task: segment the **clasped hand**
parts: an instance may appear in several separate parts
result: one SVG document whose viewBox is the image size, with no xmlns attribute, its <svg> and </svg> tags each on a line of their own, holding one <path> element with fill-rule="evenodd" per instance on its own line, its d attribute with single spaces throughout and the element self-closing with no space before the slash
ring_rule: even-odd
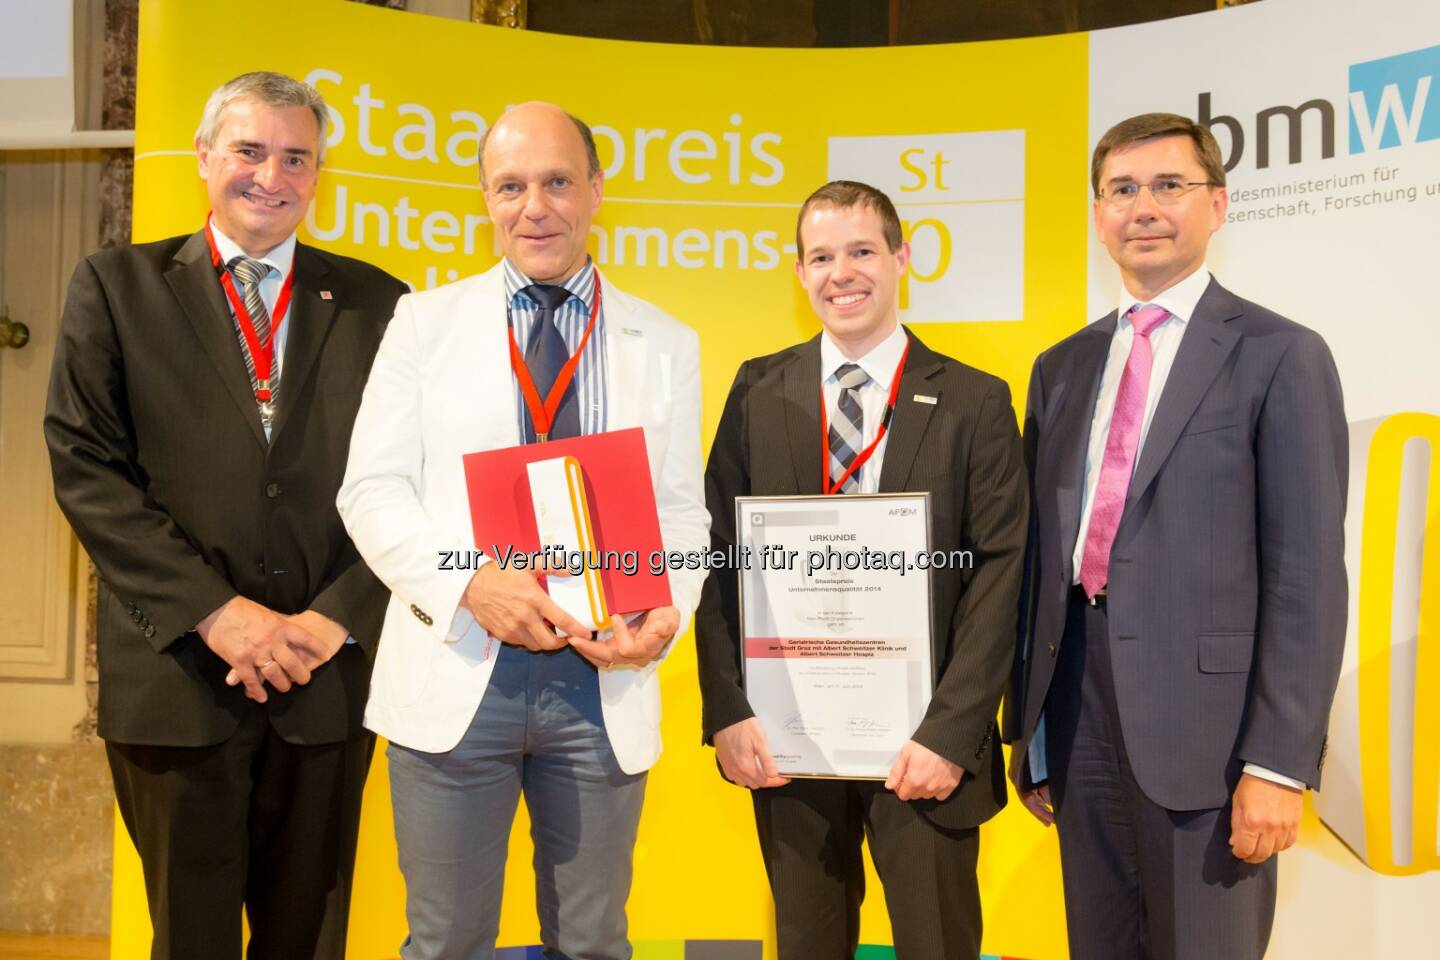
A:
<svg viewBox="0 0 1440 960">
<path fill-rule="evenodd" d="M 232 667 L 225 680 L 228 685 L 243 685 L 246 697 L 260 703 L 267 702 L 266 682 L 282 693 L 309 682 L 314 670 L 330 660 L 344 642 L 347 634 L 344 628 L 311 609 L 288 617 L 241 596 L 236 596 L 206 617 L 196 628 L 206 645 Z"/>
</svg>

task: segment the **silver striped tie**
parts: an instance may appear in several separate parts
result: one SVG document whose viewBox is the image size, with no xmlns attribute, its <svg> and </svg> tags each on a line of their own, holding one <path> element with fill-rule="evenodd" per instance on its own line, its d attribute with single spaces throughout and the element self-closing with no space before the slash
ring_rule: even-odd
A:
<svg viewBox="0 0 1440 960">
<path fill-rule="evenodd" d="M 863 445 L 863 413 L 860 401 L 860 391 L 870 380 L 869 375 L 856 364 L 848 363 L 837 368 L 835 377 L 840 389 L 838 400 L 838 414 L 830 420 L 828 442 L 830 458 L 829 468 L 832 480 L 841 476 L 855 459 Z M 858 476 L 860 471 L 856 471 L 841 484 L 840 493 L 854 493 L 859 491 L 860 485 Z"/>
<path fill-rule="evenodd" d="M 243 301 L 254 325 L 257 338 L 263 345 L 270 336 L 270 318 L 260 292 L 260 282 L 272 269 L 268 264 L 241 256 L 236 256 L 226 266 L 241 286 Z M 258 390 L 259 384 L 254 361 L 240 326 L 238 317 L 233 317 L 233 323 L 252 388 Z M 270 380 L 271 404 L 275 402 L 278 392 L 278 364 L 272 360 Z"/>
</svg>

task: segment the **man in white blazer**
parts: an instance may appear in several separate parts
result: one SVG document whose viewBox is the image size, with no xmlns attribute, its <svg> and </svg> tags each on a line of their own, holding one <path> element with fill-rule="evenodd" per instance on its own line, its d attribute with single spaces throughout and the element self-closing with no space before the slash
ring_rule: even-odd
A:
<svg viewBox="0 0 1440 960">
<path fill-rule="evenodd" d="M 643 426 L 665 548 L 689 552 L 709 546 L 701 470 L 699 354 L 696 334 L 655 307 L 608 286 L 585 252 L 590 222 L 601 201 L 603 178 L 589 127 L 552 104 L 530 103 L 510 109 L 487 133 L 479 154 L 482 190 L 505 260 L 483 275 L 401 298 L 366 385 L 338 505 L 347 529 L 373 571 L 392 589 L 373 675 L 365 725 L 386 737 L 400 865 L 406 881 L 409 934 L 400 951 L 405 960 L 489 958 L 496 938 L 508 837 L 517 801 L 524 794 L 532 821 L 541 938 L 549 957 L 629 958 L 624 910 L 647 770 L 661 754 L 658 667 L 697 604 L 704 573 L 670 570 L 672 604 L 594 636 L 557 607 L 531 574 L 482 558 L 474 570 L 447 569 L 443 554 L 473 544 L 462 455 L 550 438 Z M 559 407 L 536 406 L 519 385 L 528 375 L 542 401 L 558 383 Z M 579 352 L 570 380 L 564 362 Z"/>
</svg>

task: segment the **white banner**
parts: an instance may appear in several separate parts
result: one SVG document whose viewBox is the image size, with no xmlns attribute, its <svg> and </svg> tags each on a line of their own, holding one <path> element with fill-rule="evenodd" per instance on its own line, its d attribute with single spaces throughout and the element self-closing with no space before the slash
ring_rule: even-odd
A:
<svg viewBox="0 0 1440 960">
<path fill-rule="evenodd" d="M 1231 203 L 1227 223 L 1211 244 L 1209 267 L 1226 287 L 1320 332 L 1330 344 L 1341 374 L 1352 437 L 1347 553 L 1351 605 L 1347 656 L 1331 727 L 1329 756 L 1315 808 L 1325 825 L 1309 820 L 1301 844 L 1281 859 L 1279 908 L 1271 958 L 1419 956 L 1433 954 L 1440 886 L 1436 847 L 1437 739 L 1434 637 L 1422 633 L 1422 596 L 1437 589 L 1436 548 L 1424 549 L 1425 534 L 1436 537 L 1439 413 L 1437 309 L 1440 239 L 1440 20 L 1433 0 L 1268 0 L 1251 6 L 1091 34 L 1091 144 L 1118 120 L 1145 111 L 1173 111 L 1211 125 L 1226 160 Z M 1089 258 L 1089 314 L 1093 319 L 1115 308 L 1119 280 L 1105 250 L 1092 237 Z"/>
</svg>

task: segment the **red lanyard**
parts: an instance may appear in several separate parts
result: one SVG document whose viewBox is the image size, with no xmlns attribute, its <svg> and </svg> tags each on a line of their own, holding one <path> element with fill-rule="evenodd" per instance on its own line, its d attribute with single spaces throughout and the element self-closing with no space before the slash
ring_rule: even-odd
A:
<svg viewBox="0 0 1440 960">
<path fill-rule="evenodd" d="M 576 373 L 581 357 L 596 324 L 601 302 L 601 283 L 598 270 L 594 274 L 594 287 L 587 326 L 578 347 L 559 372 L 546 397 L 542 401 L 514 334 L 513 324 L 507 324 L 512 367 L 530 415 L 539 442 L 546 442 L 565 393 Z"/>
<path fill-rule="evenodd" d="M 254 322 L 242 298 L 236 289 L 232 275 L 223 263 L 211 226 L 212 213 L 206 220 L 205 233 L 213 264 L 220 274 L 221 285 L 233 310 L 255 370 L 257 384 L 255 390 L 257 402 L 266 403 L 271 400 L 271 377 L 273 367 L 275 338 L 288 311 L 295 275 L 293 253 L 291 267 L 282 284 L 272 315 L 269 333 L 262 343 L 259 337 Z"/>
<path fill-rule="evenodd" d="M 846 481 L 858 472 L 873 454 L 887 433 L 897 402 L 901 379 L 909 349 L 908 337 L 894 373 L 886 409 L 875 437 L 858 455 L 837 481 L 832 483 L 830 479 L 828 429 L 828 407 L 822 386 L 820 399 L 822 459 L 822 491 L 824 495 L 832 495 L 841 491 Z"/>
</svg>

